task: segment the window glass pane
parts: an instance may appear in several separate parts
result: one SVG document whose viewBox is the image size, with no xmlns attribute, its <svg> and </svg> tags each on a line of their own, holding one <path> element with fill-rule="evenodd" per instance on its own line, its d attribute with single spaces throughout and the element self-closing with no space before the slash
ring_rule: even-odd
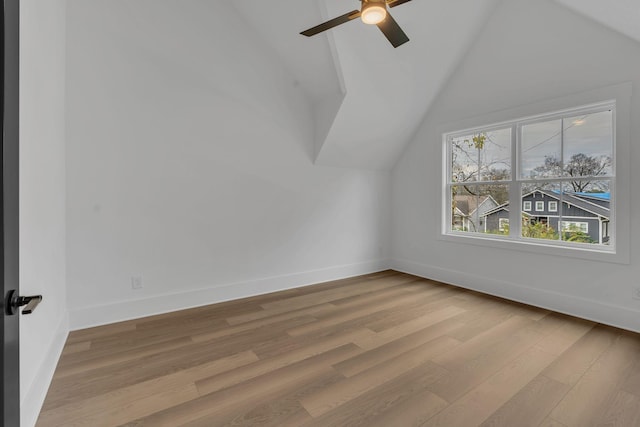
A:
<svg viewBox="0 0 640 427">
<path fill-rule="evenodd" d="M 507 185 L 499 184 L 488 184 L 486 185 L 460 185 L 451 187 L 452 212 L 451 219 L 452 217 L 451 229 L 455 231 L 461 231 L 473 233 L 499 233 L 499 218 L 509 218 L 508 209 L 500 208 L 501 205 L 507 202 L 509 197 Z M 508 228 L 502 228 L 506 233 L 499 234 L 508 234 Z"/>
<path fill-rule="evenodd" d="M 466 186 L 462 185 L 455 185 L 451 187 L 451 230 L 456 231 L 468 231 L 469 227 L 468 221 L 470 200 L 474 204 L 475 195 L 477 191 L 474 184 Z"/>
<path fill-rule="evenodd" d="M 486 181 L 511 180 L 511 128 L 483 133 L 484 139 L 482 142 L 482 148 L 479 149 L 480 157 L 480 170 L 481 180 Z"/>
<path fill-rule="evenodd" d="M 613 120 L 612 111 L 608 110 L 601 112 L 566 118 L 564 122 L 564 176 L 578 177 L 583 176 L 593 176 L 612 175 L 613 129 Z"/>
<path fill-rule="evenodd" d="M 485 185 L 478 185 L 477 189 L 479 197 L 480 203 L 475 216 L 475 220 L 480 225 L 478 232 L 493 234 L 509 235 L 509 226 L 508 222 L 509 216 L 509 211 L 508 207 L 509 195 L 508 185 L 502 184 L 487 184 Z"/>
<path fill-rule="evenodd" d="M 533 178 L 539 178 L 560 177 L 562 173 L 560 165 L 561 154 L 562 120 L 549 121 L 524 125 L 521 127 L 520 162 L 520 178 L 526 179 Z"/>
<path fill-rule="evenodd" d="M 609 245 L 609 229 L 611 217 L 610 213 L 611 195 L 609 190 L 610 184 L 609 180 L 595 181 L 577 181 L 564 183 L 563 200 L 561 212 L 562 217 L 561 236 L 562 240 L 576 243 L 599 244 Z M 579 187 L 582 191 L 574 191 L 575 187 Z"/>
<path fill-rule="evenodd" d="M 550 204 L 553 208 L 552 202 L 558 202 L 560 199 L 560 188 L 562 188 L 562 184 L 557 182 L 547 182 L 541 185 L 530 184 L 522 185 L 522 205 L 530 203 L 533 208 L 531 211 L 522 211 L 522 237 L 538 239 L 559 240 L 560 237 L 557 231 L 558 217 L 558 213 L 549 210 Z"/>
<path fill-rule="evenodd" d="M 461 137 L 451 138 L 451 182 L 470 182 L 477 181 L 479 176 L 479 152 L 476 147 L 479 143 L 473 141 L 475 137 L 477 142 L 479 140 L 473 134 Z"/>
</svg>

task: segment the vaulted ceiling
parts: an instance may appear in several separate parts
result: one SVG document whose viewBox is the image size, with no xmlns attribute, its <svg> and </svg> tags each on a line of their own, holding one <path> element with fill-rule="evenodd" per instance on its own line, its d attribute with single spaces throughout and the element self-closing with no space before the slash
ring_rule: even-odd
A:
<svg viewBox="0 0 640 427">
<path fill-rule="evenodd" d="M 312 104 L 315 124 L 315 160 L 316 164 L 373 169 L 391 169 L 424 118 L 430 106 L 480 32 L 494 10 L 503 0 L 414 0 L 389 11 L 412 41 L 394 49 L 375 26 L 367 26 L 356 20 L 311 38 L 302 37 L 298 32 L 360 7 L 358 0 L 306 0 L 284 1 L 244 0 L 233 4 L 259 37 L 268 44 L 296 78 Z M 564 6 L 640 41 L 640 5 L 637 0 L 554 0 Z"/>
</svg>

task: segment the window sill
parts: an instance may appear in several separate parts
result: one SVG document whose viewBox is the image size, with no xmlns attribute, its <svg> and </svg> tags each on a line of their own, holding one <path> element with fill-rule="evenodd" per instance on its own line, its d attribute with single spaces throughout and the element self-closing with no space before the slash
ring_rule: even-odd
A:
<svg viewBox="0 0 640 427">
<path fill-rule="evenodd" d="M 451 232 L 440 234 L 439 240 L 462 244 L 466 244 L 480 246 L 487 248 L 492 248 L 533 253 L 552 256 L 558 256 L 600 262 L 623 264 L 629 264 L 630 260 L 628 254 L 624 254 L 612 247 L 604 248 L 600 246 L 598 248 L 586 247 L 561 246 L 547 243 L 528 240 L 507 239 L 503 237 L 493 237 L 485 235 L 472 235 L 462 232 Z"/>
</svg>

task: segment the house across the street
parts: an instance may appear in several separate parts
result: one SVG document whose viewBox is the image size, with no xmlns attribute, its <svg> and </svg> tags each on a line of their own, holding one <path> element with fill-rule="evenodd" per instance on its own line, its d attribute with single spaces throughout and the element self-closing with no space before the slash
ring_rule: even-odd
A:
<svg viewBox="0 0 640 427">
<path fill-rule="evenodd" d="M 610 193 L 598 193 L 566 192 L 562 193 L 562 209 L 560 209 L 561 194 L 557 191 L 535 190 L 522 196 L 522 210 L 524 220 L 532 224 L 540 223 L 548 225 L 557 232 L 561 231 L 566 232 L 579 231 L 587 235 L 596 243 L 606 244 L 609 240 L 610 206 Z M 509 203 L 507 202 L 484 213 L 483 232 L 503 232 L 508 229 L 509 219 Z"/>
<path fill-rule="evenodd" d="M 498 206 L 498 204 L 492 196 L 458 195 L 454 197 L 453 230 L 478 232 L 485 229 L 485 214 Z"/>
</svg>

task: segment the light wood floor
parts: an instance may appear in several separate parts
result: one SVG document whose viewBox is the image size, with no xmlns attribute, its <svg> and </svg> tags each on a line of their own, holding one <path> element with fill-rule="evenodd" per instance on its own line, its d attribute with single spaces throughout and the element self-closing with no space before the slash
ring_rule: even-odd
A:
<svg viewBox="0 0 640 427">
<path fill-rule="evenodd" d="M 110 325 L 70 333 L 37 426 L 208 426 L 229 425 L 262 426 L 510 426 L 640 426 L 640 335 L 395 272 L 391 271 Z"/>
</svg>

